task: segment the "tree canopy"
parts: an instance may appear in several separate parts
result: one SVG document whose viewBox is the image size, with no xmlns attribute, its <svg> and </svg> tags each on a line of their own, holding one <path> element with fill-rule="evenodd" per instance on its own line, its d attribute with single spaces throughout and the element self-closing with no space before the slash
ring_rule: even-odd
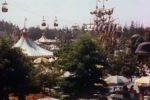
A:
<svg viewBox="0 0 150 100">
<path fill-rule="evenodd" d="M 0 91 L 1 96 L 3 96 L 2 94 L 6 95 L 11 92 L 16 93 L 22 94 L 20 93 L 25 92 L 30 83 L 30 74 L 32 66 L 32 65 L 29 59 L 23 54 L 19 48 L 12 48 L 12 46 L 9 40 L 8 39 L 0 38 L 0 70 Z"/>
<path fill-rule="evenodd" d="M 94 90 L 94 84 L 101 81 L 100 80 L 100 79 L 103 75 L 104 69 L 108 67 L 107 66 L 106 58 L 104 58 L 100 48 L 99 47 L 97 43 L 94 39 L 92 39 L 90 35 L 84 34 L 79 40 L 73 43 L 64 45 L 56 54 L 57 58 L 58 56 L 57 64 L 60 68 L 64 70 L 64 72 L 68 71 L 73 74 L 72 75 L 71 77 L 65 78 L 61 85 L 62 85 L 62 89 L 66 92 L 70 93 L 81 94 L 85 92 Z"/>
</svg>

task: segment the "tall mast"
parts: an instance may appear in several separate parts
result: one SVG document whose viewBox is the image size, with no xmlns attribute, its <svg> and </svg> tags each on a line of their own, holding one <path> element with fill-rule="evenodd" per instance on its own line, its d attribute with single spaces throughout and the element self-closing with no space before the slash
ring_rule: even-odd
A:
<svg viewBox="0 0 150 100">
<path fill-rule="evenodd" d="M 103 0 L 103 11 L 105 9 L 105 5 L 104 4 L 105 0 Z"/>
<path fill-rule="evenodd" d="M 104 0 L 103 1 L 103 12 L 105 9 Z M 102 21 L 104 25 L 104 15 L 103 16 L 102 15 L 103 19 Z"/>
<path fill-rule="evenodd" d="M 111 42 L 116 40 L 114 40 L 115 36 L 116 28 L 116 23 L 115 25 L 114 21 L 111 16 L 112 16 L 113 12 L 113 8 L 110 8 L 106 9 L 105 4 L 106 1 L 109 1 L 107 0 L 96 0 L 96 9 L 94 11 L 90 12 L 93 16 L 94 14 L 95 19 L 94 23 L 95 27 L 94 29 L 95 29 L 94 31 L 100 35 L 100 41 L 105 44 L 107 45 L 109 44 L 113 44 L 113 42 Z M 99 7 L 99 3 L 103 4 L 102 5 L 102 7 Z"/>
<path fill-rule="evenodd" d="M 107 25 L 111 23 L 114 21 L 110 18 L 113 18 L 111 17 L 113 13 L 113 8 L 107 9 L 105 7 L 105 2 L 109 0 L 97 0 L 96 3 L 96 9 L 92 12 L 91 13 L 93 16 L 94 14 L 96 21 L 95 19 L 95 23 L 97 26 L 102 25 L 106 25 L 107 23 Z M 100 8 L 98 7 L 99 3 L 102 3 L 102 7 Z M 107 27 L 109 26 L 105 26 Z"/>
<path fill-rule="evenodd" d="M 24 30 L 26 27 L 27 18 L 25 16 L 24 23 Z"/>
</svg>

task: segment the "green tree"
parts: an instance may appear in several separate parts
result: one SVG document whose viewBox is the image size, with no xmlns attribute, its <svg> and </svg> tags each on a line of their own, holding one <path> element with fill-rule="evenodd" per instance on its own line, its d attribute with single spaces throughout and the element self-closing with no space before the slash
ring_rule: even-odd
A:
<svg viewBox="0 0 150 100">
<path fill-rule="evenodd" d="M 110 65 L 109 73 L 112 75 L 120 75 L 128 77 L 130 77 L 137 74 L 138 71 L 137 66 L 137 56 L 136 56 L 132 54 L 127 54 L 126 55 L 125 50 L 119 50 L 121 51 L 117 50 L 119 51 L 113 55 L 109 55 L 108 57 L 108 61 Z"/>
<path fill-rule="evenodd" d="M 5 97 L 2 96 L 8 97 L 8 93 L 12 92 L 13 93 L 17 93 L 21 100 L 24 100 L 20 98 L 24 96 L 22 95 L 25 94 L 29 88 L 28 88 L 30 84 L 30 74 L 32 66 L 29 59 L 24 55 L 23 54 L 19 48 L 12 48 L 12 47 L 11 43 L 9 39 L 2 39 L 1 37 L 0 42 L 0 92 L 1 100 Z M 6 97 L 5 99 L 7 100 Z"/>
<path fill-rule="evenodd" d="M 77 96 L 78 95 L 87 94 L 91 92 L 96 89 L 95 88 L 94 84 L 98 82 L 105 83 L 101 80 L 100 82 L 100 78 L 104 75 L 104 70 L 107 66 L 106 59 L 103 55 L 97 43 L 94 39 L 92 39 L 90 35 L 84 34 L 80 39 L 73 43 L 69 44 L 67 44 L 61 48 L 60 49 L 56 54 L 57 58 L 58 57 L 57 63 L 56 65 L 60 67 L 60 68 L 64 70 L 64 72 L 69 71 L 72 75 L 72 76 L 65 78 L 61 81 L 61 87 L 63 90 L 63 92 L 72 93 Z"/>
<path fill-rule="evenodd" d="M 39 64 L 37 68 L 36 66 L 33 70 L 32 77 L 32 81 L 33 79 L 32 84 L 33 84 L 37 87 L 39 87 L 40 91 L 42 89 L 43 90 L 45 89 L 43 88 L 47 88 L 51 89 L 57 85 L 57 79 L 60 75 L 59 70 L 58 72 L 57 68 L 52 67 L 52 65 L 50 64 L 45 65 L 47 64 L 43 65 L 45 64 Z M 42 91 L 44 92 L 46 91 Z"/>
</svg>

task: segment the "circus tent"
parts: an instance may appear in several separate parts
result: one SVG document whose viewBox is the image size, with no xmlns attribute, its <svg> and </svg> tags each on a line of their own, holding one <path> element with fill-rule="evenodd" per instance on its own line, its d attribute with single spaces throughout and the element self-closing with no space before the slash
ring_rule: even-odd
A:
<svg viewBox="0 0 150 100">
<path fill-rule="evenodd" d="M 28 55 L 26 56 L 33 57 L 52 57 L 53 56 L 53 52 L 47 50 L 42 48 L 33 42 L 28 36 L 27 32 L 23 32 L 21 37 L 20 40 L 12 47 L 18 47 L 22 49 L 24 51 L 22 52 Z"/>
<path fill-rule="evenodd" d="M 38 43 L 55 43 L 57 41 L 54 39 L 50 39 L 46 38 L 45 33 L 42 33 L 41 39 L 40 37 L 39 39 L 34 42 Z"/>
</svg>

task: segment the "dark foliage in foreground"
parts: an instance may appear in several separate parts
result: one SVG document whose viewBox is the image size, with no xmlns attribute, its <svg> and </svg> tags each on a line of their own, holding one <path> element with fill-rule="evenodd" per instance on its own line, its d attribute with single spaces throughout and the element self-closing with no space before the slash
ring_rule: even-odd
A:
<svg viewBox="0 0 150 100">
<path fill-rule="evenodd" d="M 16 93 L 18 96 L 23 97 L 23 94 L 27 93 L 28 90 L 30 85 L 30 74 L 32 66 L 29 59 L 24 55 L 23 54 L 19 48 L 12 48 L 12 46 L 8 39 L 2 39 L 1 37 L 0 42 L 0 95 L 0 99 L 5 98 L 7 100 L 6 97 L 8 97 L 8 94 L 11 93 Z M 22 98 L 21 100 L 23 100 Z"/>
</svg>

